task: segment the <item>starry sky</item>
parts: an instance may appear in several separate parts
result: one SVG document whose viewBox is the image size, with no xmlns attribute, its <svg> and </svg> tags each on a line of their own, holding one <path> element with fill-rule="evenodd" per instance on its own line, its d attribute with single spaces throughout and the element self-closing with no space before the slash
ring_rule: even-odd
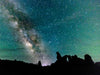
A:
<svg viewBox="0 0 100 75">
<path fill-rule="evenodd" d="M 60 1 L 56 0 L 1 0 L 0 3 L 0 29 L 0 57 L 4 59 L 14 59 L 31 62 L 35 63 L 40 60 L 42 61 L 42 64 L 46 65 L 51 63 L 55 61 L 56 59 L 56 51 L 58 51 L 63 55 L 67 54 L 69 55 L 73 55 L 77 54 L 78 56 L 83 58 L 84 54 L 90 54 L 95 62 L 100 61 L 100 20 L 99 22 L 100 16 L 100 0 L 58 0 Z"/>
</svg>

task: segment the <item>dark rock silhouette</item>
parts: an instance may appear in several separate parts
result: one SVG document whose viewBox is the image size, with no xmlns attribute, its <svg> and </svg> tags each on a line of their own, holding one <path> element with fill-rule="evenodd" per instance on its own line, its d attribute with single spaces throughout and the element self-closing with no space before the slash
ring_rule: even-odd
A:
<svg viewBox="0 0 100 75">
<path fill-rule="evenodd" d="M 85 56 L 85 60 L 86 64 L 90 65 L 89 64 L 91 65 L 92 64 L 94 64 L 94 63 L 90 55 L 86 54 Z"/>
<path fill-rule="evenodd" d="M 38 64 L 40 66 L 42 66 L 41 61 L 39 61 Z"/>
<path fill-rule="evenodd" d="M 53 63 L 49 66 L 42 66 L 41 62 L 39 60 L 38 64 L 27 63 L 20 61 L 15 60 L 15 61 L 4 60 L 0 60 L 0 74 L 3 75 L 23 75 L 23 74 L 27 75 L 42 74 L 59 74 L 74 75 L 100 75 L 100 63 L 98 62 L 99 63 L 94 63 L 90 55 L 86 54 L 84 57 L 84 59 L 79 58 L 77 55 L 71 56 L 72 55 L 67 55 L 61 56 L 59 52 L 55 53 L 57 54 L 57 59 L 55 63 Z"/>
<path fill-rule="evenodd" d="M 56 52 L 57 56 L 57 60 L 60 60 L 61 58 L 61 56 L 59 52 Z"/>
</svg>

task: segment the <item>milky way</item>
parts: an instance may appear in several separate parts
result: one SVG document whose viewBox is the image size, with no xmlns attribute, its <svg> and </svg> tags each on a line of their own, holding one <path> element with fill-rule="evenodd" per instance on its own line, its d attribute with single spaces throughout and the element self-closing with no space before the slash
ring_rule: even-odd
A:
<svg viewBox="0 0 100 75">
<path fill-rule="evenodd" d="M 100 1 L 98 0 L 58 0 L 60 1 L 56 0 L 0 0 L 0 23 L 1 21 L 0 28 L 0 56 L 1 58 L 10 59 L 14 59 L 36 63 L 40 60 L 41 60 L 44 65 L 50 64 L 50 63 L 55 61 L 56 57 L 56 51 L 58 51 L 63 55 L 68 54 L 72 55 L 76 54 L 80 57 L 83 57 L 84 54 L 89 54 L 93 57 L 94 61 L 99 61 L 100 55 L 100 20 L 99 22 L 100 16 L 99 17 L 100 11 Z"/>
<path fill-rule="evenodd" d="M 42 42 L 41 41 L 40 37 L 37 32 L 36 32 L 32 26 L 34 26 L 34 22 L 33 24 L 31 17 L 30 19 L 24 11 L 19 8 L 18 8 L 16 3 L 8 0 L 1 0 L 0 3 L 2 7 L 1 10 L 1 13 L 5 16 L 4 19 L 7 19 L 5 21 L 7 20 L 9 24 L 9 27 L 13 29 L 11 30 L 14 30 L 14 32 L 12 32 L 16 37 L 15 41 L 18 42 L 23 45 L 21 48 L 20 48 L 19 47 L 15 49 L 22 49 L 28 50 L 27 51 L 30 57 L 29 60 L 31 57 L 31 62 L 36 63 L 39 61 L 41 61 L 44 65 L 49 64 L 50 64 L 50 61 L 48 57 L 50 55 L 48 55 L 44 46 Z M 10 37 L 8 40 L 9 42 Z M 4 13 L 2 13 L 3 10 Z"/>
</svg>

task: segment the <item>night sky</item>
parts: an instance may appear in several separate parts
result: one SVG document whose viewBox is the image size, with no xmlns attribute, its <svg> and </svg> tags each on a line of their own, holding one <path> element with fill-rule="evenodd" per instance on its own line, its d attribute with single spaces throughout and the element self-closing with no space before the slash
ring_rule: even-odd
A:
<svg viewBox="0 0 100 75">
<path fill-rule="evenodd" d="M 67 54 L 69 55 L 73 55 L 77 54 L 78 56 L 83 58 L 84 54 L 90 54 L 95 62 L 100 61 L 100 0 L 0 0 L 0 58 L 4 59 L 8 59 L 10 60 L 15 59 L 23 61 L 31 62 L 36 63 L 40 60 L 41 60 L 43 65 L 47 65 L 55 61 L 56 59 L 56 52 L 58 51 L 63 55 Z"/>
</svg>

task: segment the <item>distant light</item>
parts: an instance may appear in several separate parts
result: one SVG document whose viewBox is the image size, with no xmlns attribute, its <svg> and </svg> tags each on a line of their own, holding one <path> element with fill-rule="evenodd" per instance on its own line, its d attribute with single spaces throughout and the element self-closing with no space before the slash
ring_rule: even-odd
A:
<svg viewBox="0 0 100 75">
<path fill-rule="evenodd" d="M 48 63 L 46 59 L 45 61 L 47 62 L 43 62 L 42 65 L 43 66 L 49 66 L 50 65 L 49 61 Z"/>
<path fill-rule="evenodd" d="M 48 64 L 42 64 L 42 66 L 48 66 Z"/>
</svg>

